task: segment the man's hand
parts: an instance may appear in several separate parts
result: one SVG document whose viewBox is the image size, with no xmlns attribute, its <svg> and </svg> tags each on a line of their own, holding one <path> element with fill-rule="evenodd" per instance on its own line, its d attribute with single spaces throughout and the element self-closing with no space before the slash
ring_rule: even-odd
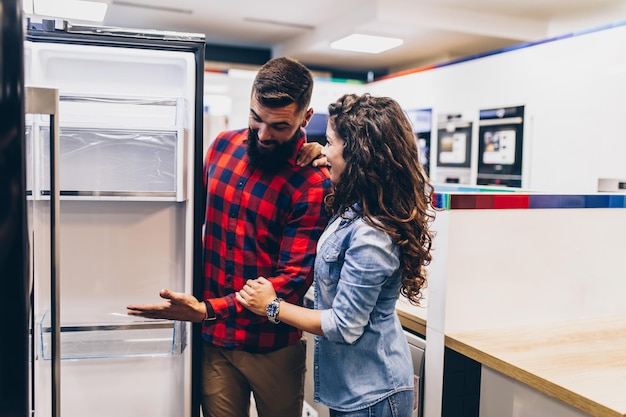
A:
<svg viewBox="0 0 626 417">
<path fill-rule="evenodd" d="M 195 322 L 200 322 L 204 320 L 206 313 L 206 308 L 205 304 L 189 294 L 172 292 L 166 289 L 160 290 L 160 296 L 167 301 L 157 304 L 127 305 L 127 314 L 131 316 L 138 316 L 153 319 L 165 319 Z"/>
<path fill-rule="evenodd" d="M 266 316 L 266 306 L 276 298 L 276 293 L 271 282 L 264 277 L 260 277 L 255 280 L 248 280 L 242 289 L 236 293 L 236 299 L 245 307 L 257 315 Z"/>
<path fill-rule="evenodd" d="M 297 156 L 296 162 L 299 166 L 303 167 L 310 163 L 315 167 L 319 166 L 323 166 L 327 165 L 326 157 L 321 154 L 323 147 L 320 143 L 316 142 L 306 142 L 302 147 L 300 151 Z"/>
</svg>

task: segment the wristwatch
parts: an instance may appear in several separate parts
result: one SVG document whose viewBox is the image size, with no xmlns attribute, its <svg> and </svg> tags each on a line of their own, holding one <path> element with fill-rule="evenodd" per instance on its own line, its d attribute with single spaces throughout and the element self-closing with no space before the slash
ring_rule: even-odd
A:
<svg viewBox="0 0 626 417">
<path fill-rule="evenodd" d="M 279 314 L 279 306 L 281 301 L 284 301 L 280 298 L 277 298 L 272 301 L 266 306 L 266 313 L 268 320 L 274 324 L 277 324 L 281 322 L 277 319 L 277 315 Z"/>
</svg>

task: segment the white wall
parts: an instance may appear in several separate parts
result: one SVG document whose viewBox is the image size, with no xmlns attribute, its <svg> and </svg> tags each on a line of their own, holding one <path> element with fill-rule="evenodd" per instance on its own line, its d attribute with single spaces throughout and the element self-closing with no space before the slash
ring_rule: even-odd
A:
<svg viewBox="0 0 626 417">
<path fill-rule="evenodd" d="M 374 93 L 394 97 L 406 108 L 432 108 L 435 116 L 439 113 L 455 113 L 474 114 L 474 139 L 477 135 L 479 109 L 518 105 L 525 105 L 524 170 L 522 187 L 533 190 L 584 193 L 597 191 L 597 178 L 626 178 L 626 142 L 621 125 L 626 102 L 626 25 L 545 43 L 373 83 L 370 87 Z M 436 132 L 434 132 L 432 151 L 436 152 Z"/>
</svg>

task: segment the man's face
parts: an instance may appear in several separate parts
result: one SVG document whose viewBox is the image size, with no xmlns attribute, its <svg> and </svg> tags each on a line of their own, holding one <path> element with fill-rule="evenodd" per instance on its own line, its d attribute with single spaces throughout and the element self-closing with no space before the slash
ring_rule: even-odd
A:
<svg viewBox="0 0 626 417">
<path fill-rule="evenodd" d="M 286 161 L 294 155 L 295 150 L 300 133 L 300 127 L 306 127 L 313 112 L 312 108 L 306 111 L 298 111 L 295 103 L 279 108 L 270 108 L 262 106 L 253 95 L 251 102 L 249 121 L 249 133 L 247 151 L 251 165 L 264 169 L 277 169 L 283 166 Z"/>
</svg>

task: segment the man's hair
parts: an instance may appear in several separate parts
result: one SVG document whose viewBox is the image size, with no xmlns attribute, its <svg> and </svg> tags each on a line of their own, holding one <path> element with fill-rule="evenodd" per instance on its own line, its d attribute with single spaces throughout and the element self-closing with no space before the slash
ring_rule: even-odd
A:
<svg viewBox="0 0 626 417">
<path fill-rule="evenodd" d="M 261 105 L 271 108 L 277 108 L 286 106 L 295 103 L 299 111 L 308 108 L 311 99 L 313 87 L 313 77 L 311 71 L 306 67 L 294 59 L 286 57 L 281 57 L 270 60 L 261 67 L 254 81 L 252 93 Z"/>
</svg>

